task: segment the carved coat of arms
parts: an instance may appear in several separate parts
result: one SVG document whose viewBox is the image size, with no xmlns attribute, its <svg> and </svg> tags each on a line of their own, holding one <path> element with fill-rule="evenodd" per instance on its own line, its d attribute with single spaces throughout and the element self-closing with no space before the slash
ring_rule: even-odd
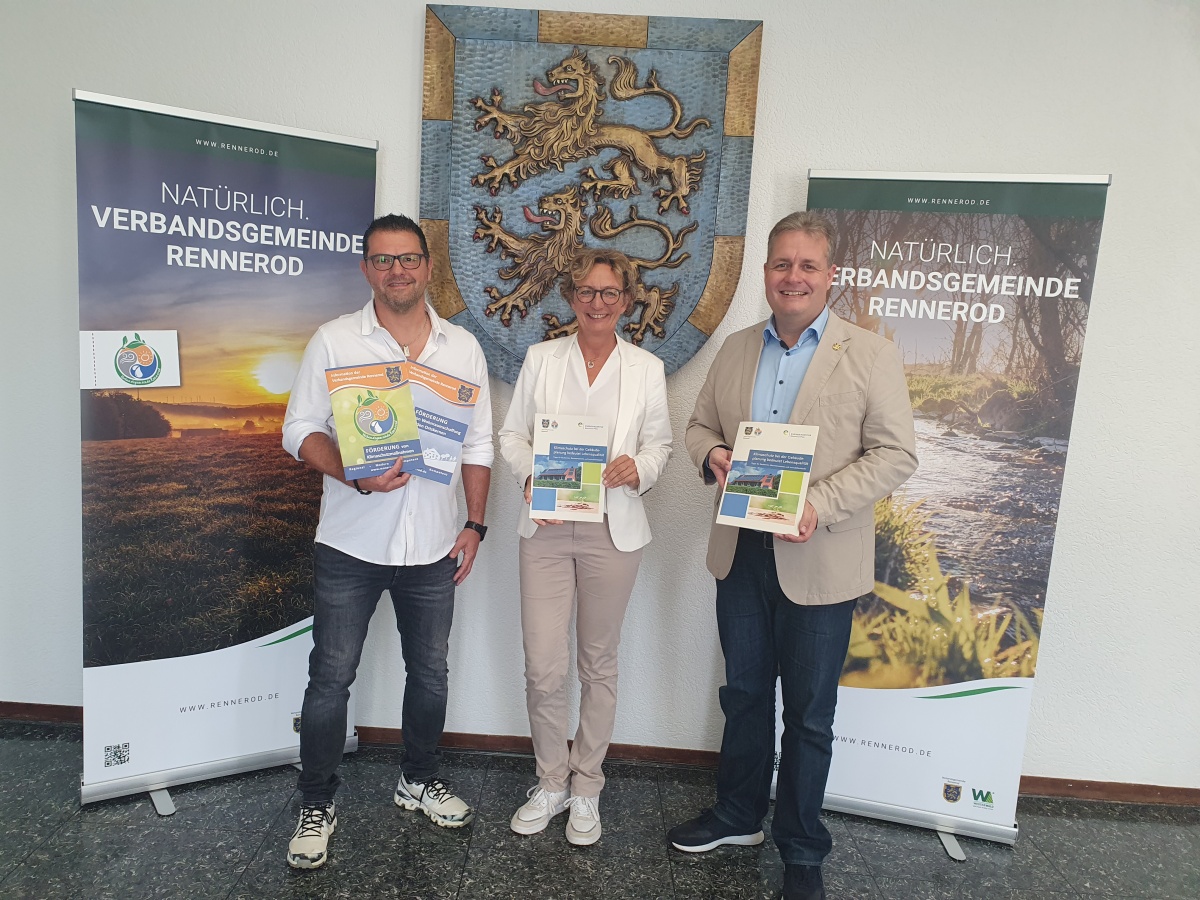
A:
<svg viewBox="0 0 1200 900">
<path fill-rule="evenodd" d="M 637 296 L 623 336 L 660 356 L 671 373 L 696 353 L 723 318 L 739 278 L 743 251 L 761 37 L 760 22 L 605 15 L 429 5 L 426 20 L 421 216 L 435 266 L 430 295 L 441 315 L 469 329 L 481 340 L 493 374 L 514 381 L 529 344 L 573 332 L 573 314 L 557 290 L 559 275 L 583 246 L 610 246 L 625 252 L 640 269 Z"/>
</svg>

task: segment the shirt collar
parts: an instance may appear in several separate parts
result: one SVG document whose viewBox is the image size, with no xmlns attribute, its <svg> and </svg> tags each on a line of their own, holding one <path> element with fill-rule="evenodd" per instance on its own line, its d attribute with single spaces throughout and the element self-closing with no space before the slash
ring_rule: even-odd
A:
<svg viewBox="0 0 1200 900">
<path fill-rule="evenodd" d="M 815 343 L 819 343 L 829 320 L 830 312 L 827 305 L 814 321 L 801 335 L 796 345 L 797 347 L 811 335 L 815 338 Z M 774 314 L 767 321 L 763 330 L 763 337 L 764 343 L 771 341 L 782 343 L 776 328 Z"/>
<path fill-rule="evenodd" d="M 362 310 L 361 332 L 363 336 L 370 335 L 377 328 L 382 328 L 377 317 L 374 305 L 374 298 L 372 297 Z M 431 331 L 430 338 L 439 344 L 445 336 L 445 332 L 442 326 L 442 321 L 426 298 L 425 307 L 431 323 Z"/>
</svg>

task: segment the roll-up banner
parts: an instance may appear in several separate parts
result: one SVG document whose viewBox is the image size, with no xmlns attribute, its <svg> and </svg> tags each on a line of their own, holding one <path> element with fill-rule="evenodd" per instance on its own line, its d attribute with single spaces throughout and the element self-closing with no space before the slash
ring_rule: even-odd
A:
<svg viewBox="0 0 1200 900">
<path fill-rule="evenodd" d="M 903 357 L 915 417 L 919 469 L 898 492 L 877 504 L 876 590 L 858 605 L 838 698 L 833 761 L 824 804 L 828 808 L 1013 844 L 1016 838 L 1015 811 L 1063 478 L 1109 177 L 812 172 L 807 207 L 830 218 L 837 235 L 832 258 L 838 268 L 829 302 L 834 313 L 894 341 Z"/>
<path fill-rule="evenodd" d="M 320 323 L 362 305 L 361 235 L 374 212 L 376 143 L 309 132 L 75 91 L 82 408 L 84 737 L 83 803 L 297 760 L 312 618 L 312 547 L 321 480 L 282 451 L 279 435 L 288 392 L 304 346 Z M 346 748 L 357 746 L 351 725 Z"/>
</svg>

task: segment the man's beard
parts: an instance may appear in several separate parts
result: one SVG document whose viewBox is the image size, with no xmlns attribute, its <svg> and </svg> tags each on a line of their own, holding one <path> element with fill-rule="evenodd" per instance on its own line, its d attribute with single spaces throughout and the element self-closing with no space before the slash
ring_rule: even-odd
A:
<svg viewBox="0 0 1200 900">
<path fill-rule="evenodd" d="M 389 310 L 396 314 L 401 315 L 411 312 L 415 308 L 423 302 L 423 297 L 419 293 L 407 299 L 393 299 L 385 293 L 377 295 L 376 299 L 383 303 Z"/>
</svg>

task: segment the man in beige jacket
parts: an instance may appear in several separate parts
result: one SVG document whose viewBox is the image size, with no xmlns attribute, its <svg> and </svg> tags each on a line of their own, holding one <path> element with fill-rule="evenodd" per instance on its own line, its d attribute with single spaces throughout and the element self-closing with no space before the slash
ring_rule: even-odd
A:
<svg viewBox="0 0 1200 900">
<path fill-rule="evenodd" d="M 796 535 L 778 535 L 712 524 L 706 564 L 717 580 L 716 612 L 727 677 L 719 696 L 726 719 L 718 773 L 716 807 L 671 830 L 668 838 L 677 849 L 698 853 L 725 844 L 760 844 L 773 770 L 776 677 L 780 677 L 784 702 L 784 730 L 772 834 L 785 864 L 785 898 L 824 898 L 821 865 L 833 842 L 819 818 L 831 757 L 837 689 L 857 598 L 870 592 L 874 582 L 874 504 L 911 476 L 917 465 L 912 412 L 900 355 L 889 341 L 832 315 L 826 305 L 835 274 L 831 253 L 835 235 L 828 221 L 812 213 L 793 213 L 776 224 L 770 234 L 763 280 L 772 318 L 729 336 L 714 361 L 686 429 L 685 446 L 705 481 L 723 487 L 731 466 L 731 448 L 741 421 L 787 422 L 820 426 L 810 486 Z"/>
</svg>

